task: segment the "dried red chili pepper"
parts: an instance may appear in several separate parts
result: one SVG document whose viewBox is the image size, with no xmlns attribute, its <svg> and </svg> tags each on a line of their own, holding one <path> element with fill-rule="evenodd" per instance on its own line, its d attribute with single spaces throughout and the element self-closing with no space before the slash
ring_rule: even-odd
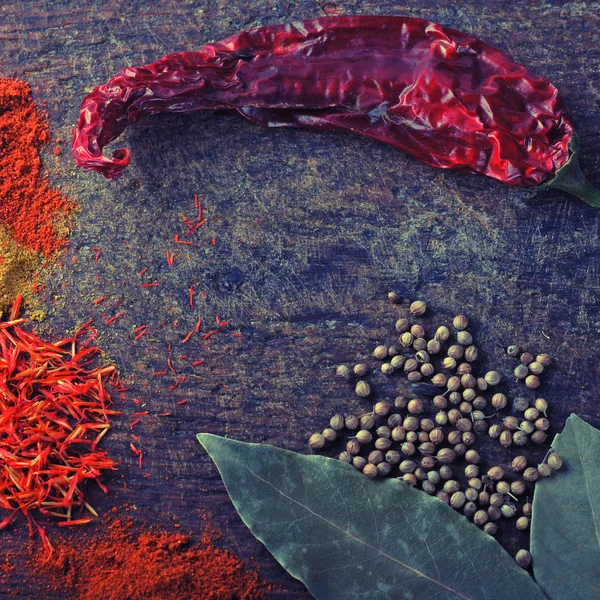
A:
<svg viewBox="0 0 600 600">
<path fill-rule="evenodd" d="M 109 158 L 102 156 L 102 149 L 143 116 L 163 112 L 182 112 L 205 109 L 234 109 L 247 118 L 264 126 L 333 128 L 353 131 L 388 143 L 432 166 L 485 174 L 511 185 L 557 187 L 600 207 L 600 193 L 585 180 L 577 164 L 578 140 L 557 89 L 548 81 L 508 58 L 504 53 L 471 36 L 424 20 L 402 17 L 357 16 L 321 18 L 294 24 L 271 26 L 242 32 L 193 52 L 167 55 L 151 65 L 127 68 L 85 97 L 73 141 L 73 155 L 79 164 L 112 179 L 120 175 L 130 161 L 129 150 L 120 148 Z"/>
</svg>

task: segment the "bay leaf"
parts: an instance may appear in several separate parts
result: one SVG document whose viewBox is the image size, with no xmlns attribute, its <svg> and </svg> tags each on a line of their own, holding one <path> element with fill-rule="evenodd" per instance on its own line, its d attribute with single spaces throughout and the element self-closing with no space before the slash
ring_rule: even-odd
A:
<svg viewBox="0 0 600 600">
<path fill-rule="evenodd" d="M 546 597 L 529 575 L 519 567 L 497 542 L 444 503 L 396 480 L 372 481 L 351 466 L 340 461 L 319 456 L 307 456 L 265 445 L 244 443 L 209 434 L 199 434 L 198 439 L 216 464 L 235 507 L 245 523 L 287 571 L 301 580 L 317 600 L 386 600 L 434 598 L 438 600 L 541 600 Z"/>
<path fill-rule="evenodd" d="M 535 488 L 533 506 L 531 536 L 531 551 L 535 578 L 551 600 L 585 600 L 600 599 L 600 432 L 575 415 L 570 415 L 562 433 L 555 436 L 551 447 L 564 459 L 564 467 L 551 477 L 539 479 Z"/>
</svg>

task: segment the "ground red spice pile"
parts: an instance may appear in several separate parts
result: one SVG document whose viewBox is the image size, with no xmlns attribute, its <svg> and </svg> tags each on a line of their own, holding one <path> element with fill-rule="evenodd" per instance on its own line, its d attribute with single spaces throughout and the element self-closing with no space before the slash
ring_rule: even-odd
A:
<svg viewBox="0 0 600 600">
<path fill-rule="evenodd" d="M 64 246 L 68 216 L 76 206 L 58 191 L 51 188 L 49 183 L 42 171 L 41 150 L 51 141 L 47 115 L 36 107 L 31 98 L 31 87 L 25 82 L 10 78 L 0 78 L 0 219 L 6 226 L 19 244 L 48 256 Z"/>
<path fill-rule="evenodd" d="M 35 573 L 44 577 L 49 589 L 67 589 L 71 597 L 82 600 L 260 600 L 269 587 L 259 580 L 258 573 L 247 568 L 240 558 L 214 545 L 214 534 L 208 530 L 202 536 L 199 545 L 192 545 L 189 536 L 169 533 L 152 528 L 139 533 L 132 521 L 112 519 L 107 530 L 97 535 L 86 534 L 82 531 L 75 542 L 57 545 L 51 560 L 41 551 L 34 558 L 32 564 Z"/>
</svg>

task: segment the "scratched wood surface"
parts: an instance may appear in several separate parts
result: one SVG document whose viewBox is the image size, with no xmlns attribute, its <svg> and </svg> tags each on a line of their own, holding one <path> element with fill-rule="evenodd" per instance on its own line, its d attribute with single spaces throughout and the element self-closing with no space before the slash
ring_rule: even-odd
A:
<svg viewBox="0 0 600 600">
<path fill-rule="evenodd" d="M 377 342 L 389 340 L 398 309 L 384 300 L 388 289 L 426 300 L 431 308 L 427 329 L 460 311 L 469 314 L 482 356 L 481 367 L 509 373 L 514 366 L 504 355 L 504 347 L 512 342 L 556 357 L 540 391 L 551 402 L 554 432 L 572 411 L 599 427 L 599 212 L 561 193 L 512 189 L 489 179 L 434 170 L 374 141 L 344 134 L 264 129 L 229 114 L 204 114 L 153 117 L 135 126 L 122 138 L 132 151 L 132 166 L 116 183 L 75 168 L 67 150 L 47 160 L 53 178 L 82 206 L 69 250 L 40 297 L 48 318 L 39 328 L 57 336 L 93 316 L 102 348 L 119 366 L 131 389 L 106 446 L 123 464 L 109 480 L 110 495 L 91 494 L 100 512 L 128 504 L 141 521 L 170 523 L 175 517 L 185 530 L 200 531 L 199 514 L 210 513 L 224 532 L 223 544 L 246 558 L 255 557 L 266 579 L 279 585 L 272 598 L 309 598 L 303 586 L 286 574 L 240 522 L 215 470 L 193 437 L 201 430 L 303 451 L 308 433 L 322 429 L 333 412 L 364 411 L 370 404 L 353 396 L 351 385 L 333 378 L 334 365 L 367 356 Z M 322 15 L 322 5 L 306 0 L 272 2 L 140 0 L 94 2 L 13 0 L 0 4 L 0 73 L 29 80 L 39 101 L 46 99 L 54 132 L 67 141 L 83 95 L 127 65 L 148 63 L 167 53 L 192 49 L 245 28 Z M 358 0 L 336 5 L 347 14 L 398 14 L 426 18 L 479 36 L 553 81 L 561 91 L 582 138 L 582 168 L 600 186 L 600 4 L 593 2 L 495 2 L 487 0 L 457 2 Z M 1 598 L 65 598 L 65 591 L 42 589 L 29 577 L 22 552 L 16 556 L 18 566 L 0 591 Z M 174 235 L 185 231 L 181 214 L 193 214 L 193 193 L 202 193 L 208 224 L 198 231 L 194 246 L 174 244 Z M 138 398 L 151 413 L 172 412 L 173 417 L 145 417 L 135 429 L 146 458 L 141 471 L 128 447 L 130 414 L 139 409 L 132 398 Z M 212 337 L 206 350 L 195 341 L 181 347 L 180 341 L 201 315 L 209 332 L 217 314 L 230 322 L 229 331 Z M 2 531 L 0 550 L 20 550 L 25 540 L 22 530 Z M 371 379 L 382 397 L 392 396 L 404 383 L 375 374 Z M 175 370 L 189 377 L 172 391 L 173 375 L 151 376 L 166 369 L 169 342 Z M 507 527 L 500 538 L 511 553 L 526 543 L 526 537 Z M 135 342 L 130 332 L 145 323 L 152 333 Z M 189 303 L 188 288 L 198 286 L 194 310 Z M 121 310 L 126 313 L 108 327 L 103 321 Z M 491 446 L 483 450 L 489 461 L 500 460 Z M 177 254 L 172 268 L 167 265 L 166 251 Z M 96 308 L 91 302 L 100 295 L 108 299 Z M 140 289 L 140 283 L 156 281 L 160 286 Z M 190 369 L 189 362 L 203 358 L 204 365 Z M 518 389 L 510 381 L 504 389 L 513 394 Z"/>
</svg>

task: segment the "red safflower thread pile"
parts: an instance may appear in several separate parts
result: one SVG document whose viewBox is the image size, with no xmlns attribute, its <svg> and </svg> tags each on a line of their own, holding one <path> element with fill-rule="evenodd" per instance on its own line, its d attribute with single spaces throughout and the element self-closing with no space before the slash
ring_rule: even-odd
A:
<svg viewBox="0 0 600 600">
<path fill-rule="evenodd" d="M 38 531 L 49 554 L 53 549 L 44 530 L 30 513 L 36 510 L 49 517 L 57 518 L 59 526 L 81 525 L 91 521 L 90 515 L 97 516 L 95 510 L 86 502 L 83 485 L 86 480 L 94 480 L 106 491 L 99 479 L 103 471 L 116 468 L 116 463 L 97 447 L 110 428 L 110 417 L 119 413 L 111 409 L 111 400 L 105 384 L 117 378 L 115 365 L 91 365 L 100 349 L 89 344 L 95 333 L 89 324 L 84 325 L 72 336 L 51 344 L 20 327 L 27 319 L 18 318 L 22 300 L 20 296 L 15 300 L 9 321 L 0 322 L 0 508 L 10 512 L 0 523 L 0 529 L 6 527 L 21 513 L 26 517 L 31 535 Z M 75 518 L 76 509 L 84 510 L 87 517 Z"/>
<path fill-rule="evenodd" d="M 271 586 L 260 581 L 257 571 L 248 569 L 240 558 L 214 544 L 216 533 L 208 530 L 202 535 L 199 545 L 192 545 L 190 536 L 170 533 L 153 528 L 145 528 L 142 534 L 136 532 L 132 520 L 109 519 L 107 530 L 95 535 L 81 533 L 75 543 L 58 544 L 51 561 L 41 551 L 33 558 L 32 567 L 38 578 L 43 578 L 49 590 L 66 590 L 69 598 L 81 600 L 260 600 Z"/>
</svg>

